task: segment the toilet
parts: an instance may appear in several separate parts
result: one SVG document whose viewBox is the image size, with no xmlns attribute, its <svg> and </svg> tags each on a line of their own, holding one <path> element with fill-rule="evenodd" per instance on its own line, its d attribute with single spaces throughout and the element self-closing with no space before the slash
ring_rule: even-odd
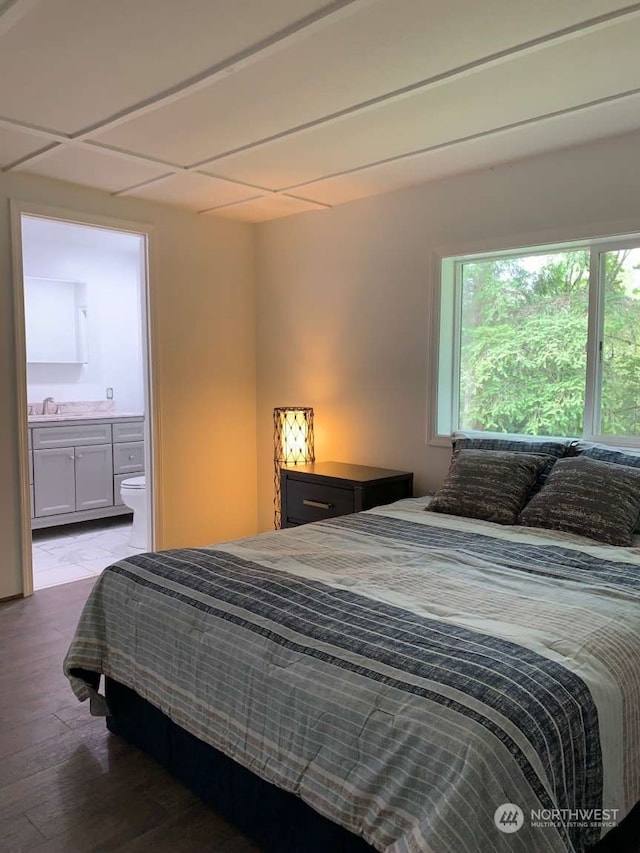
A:
<svg viewBox="0 0 640 853">
<path fill-rule="evenodd" d="M 139 476 L 126 479 L 121 482 L 120 490 L 123 503 L 133 511 L 133 521 L 129 543 L 129 547 L 145 550 L 147 549 L 147 495 L 145 477 Z"/>
</svg>

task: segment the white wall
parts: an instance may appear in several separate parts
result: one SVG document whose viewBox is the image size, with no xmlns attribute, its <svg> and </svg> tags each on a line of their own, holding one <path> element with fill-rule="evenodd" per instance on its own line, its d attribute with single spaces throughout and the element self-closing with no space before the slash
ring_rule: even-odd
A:
<svg viewBox="0 0 640 853">
<path fill-rule="evenodd" d="M 153 329 L 158 429 L 155 437 L 159 454 L 158 547 L 201 545 L 256 532 L 255 361 L 255 292 L 252 226 L 193 214 L 155 204 L 111 197 L 107 194 L 64 183 L 18 174 L 0 174 L 0 423 L 0 463 L 3 469 L 0 490 L 0 599 L 21 591 L 22 562 L 19 512 L 18 433 L 9 214 L 9 198 L 85 213 L 128 220 L 151 225 L 151 314 Z"/>
<path fill-rule="evenodd" d="M 310 405 L 315 407 L 316 458 L 413 470 L 417 494 L 437 487 L 447 470 L 450 450 L 426 444 L 430 368 L 435 352 L 428 335 L 433 284 L 434 252 L 479 251 L 640 230 L 640 136 L 637 132 L 336 207 L 257 226 L 258 489 L 260 529 L 271 527 L 272 497 L 272 408 L 281 405 Z"/>
<path fill-rule="evenodd" d="M 88 360 L 86 364 L 59 364 L 31 363 L 27 364 L 28 402 L 38 402 L 51 395 L 57 402 L 70 401 L 105 400 L 107 387 L 113 387 L 115 409 L 122 412 L 144 412 L 140 263 L 139 238 L 131 235 L 109 247 L 83 245 L 85 228 L 46 221 L 35 230 L 27 227 L 23 236 L 23 260 L 25 277 L 29 276 L 83 282 L 87 284 L 88 328 Z"/>
<path fill-rule="evenodd" d="M 8 199 L 14 198 L 148 223 L 153 226 L 152 315 L 155 331 L 161 476 L 159 547 L 200 544 L 250 533 L 255 527 L 257 434 L 259 527 L 267 529 L 272 523 L 272 408 L 277 405 L 313 405 L 316 411 L 316 457 L 414 470 L 417 493 L 437 486 L 447 470 L 449 451 L 425 443 L 430 351 L 428 333 L 434 249 L 473 251 L 640 230 L 640 172 L 637 168 L 640 134 L 631 134 L 482 171 L 256 227 L 255 259 L 251 226 L 187 214 L 157 205 L 123 199 L 61 183 L 14 174 L 0 175 L 0 424 L 0 460 L 4 473 L 0 497 L 0 597 L 19 592 L 21 567 L 18 512 L 17 425 Z M 257 433 L 255 416 L 256 364 L 258 385 Z"/>
</svg>

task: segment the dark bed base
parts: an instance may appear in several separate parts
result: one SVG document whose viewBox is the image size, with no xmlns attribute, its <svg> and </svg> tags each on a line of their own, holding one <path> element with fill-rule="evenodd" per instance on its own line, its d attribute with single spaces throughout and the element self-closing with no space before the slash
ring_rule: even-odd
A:
<svg viewBox="0 0 640 853">
<path fill-rule="evenodd" d="M 109 730 L 145 751 L 198 796 L 259 845 L 266 853 L 375 853 L 374 848 L 358 837 L 320 815 L 296 796 L 267 783 L 214 748 L 204 743 L 174 723 L 160 711 L 128 688 L 107 677 L 106 694 L 112 715 L 106 719 Z"/>
<path fill-rule="evenodd" d="M 106 694 L 112 715 L 106 719 L 109 730 L 146 752 L 204 801 L 260 846 L 265 853 L 376 853 L 375 849 L 359 837 L 321 816 L 297 797 L 264 781 L 217 750 L 201 741 L 174 723 L 160 711 L 133 691 L 111 679 L 106 678 Z M 640 853 L 640 802 L 629 815 L 598 844 L 584 853 Z"/>
</svg>

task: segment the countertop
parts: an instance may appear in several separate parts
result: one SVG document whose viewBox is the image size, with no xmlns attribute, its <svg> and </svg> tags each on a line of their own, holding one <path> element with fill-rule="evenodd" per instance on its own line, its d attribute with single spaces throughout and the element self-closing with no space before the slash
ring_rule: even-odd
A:
<svg viewBox="0 0 640 853">
<path fill-rule="evenodd" d="M 42 425 L 80 421 L 84 422 L 91 421 L 109 422 L 123 419 L 144 418 L 143 413 L 137 412 L 112 412 L 106 411 L 101 413 L 91 412 L 86 412 L 76 413 L 66 412 L 58 414 L 38 415 L 28 415 L 28 422 L 29 426 L 35 425 L 40 426 Z"/>
</svg>

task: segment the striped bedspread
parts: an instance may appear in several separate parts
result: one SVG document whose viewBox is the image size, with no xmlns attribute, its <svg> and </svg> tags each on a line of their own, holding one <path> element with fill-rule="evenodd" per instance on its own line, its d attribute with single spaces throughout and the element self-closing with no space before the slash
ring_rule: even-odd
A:
<svg viewBox="0 0 640 853">
<path fill-rule="evenodd" d="M 219 749 L 266 780 L 300 796 L 315 809 L 387 853 L 579 853 L 601 836 L 600 826 L 622 818 L 640 796 L 640 549 L 597 546 L 575 537 L 425 513 L 424 500 L 410 500 L 368 512 L 206 548 L 143 554 L 119 561 L 104 571 L 88 600 L 63 667 L 80 700 L 92 693 L 77 670 L 106 674 L 133 689 L 192 734 Z"/>
</svg>

